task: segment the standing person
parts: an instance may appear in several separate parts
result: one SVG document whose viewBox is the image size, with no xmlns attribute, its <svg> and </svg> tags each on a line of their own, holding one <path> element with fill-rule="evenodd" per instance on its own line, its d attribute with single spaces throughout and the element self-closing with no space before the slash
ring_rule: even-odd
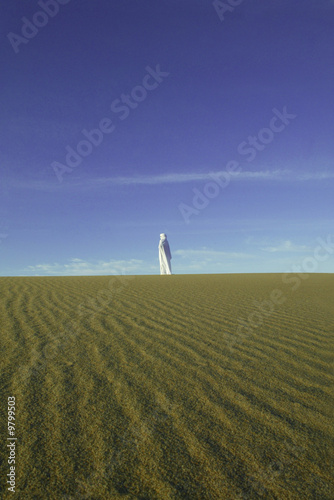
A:
<svg viewBox="0 0 334 500">
<path fill-rule="evenodd" d="M 160 234 L 159 250 L 160 272 L 161 275 L 170 274 L 172 274 L 171 269 L 171 258 L 172 258 L 168 241 L 167 240 L 167 235 L 164 233 Z"/>
</svg>

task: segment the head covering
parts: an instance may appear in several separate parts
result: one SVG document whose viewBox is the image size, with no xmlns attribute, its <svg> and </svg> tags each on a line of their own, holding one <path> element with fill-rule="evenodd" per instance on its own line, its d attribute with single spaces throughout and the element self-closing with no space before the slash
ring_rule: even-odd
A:
<svg viewBox="0 0 334 500">
<path fill-rule="evenodd" d="M 160 235 L 160 239 L 166 239 L 167 237 L 168 236 L 164 233 L 161 233 Z"/>
</svg>

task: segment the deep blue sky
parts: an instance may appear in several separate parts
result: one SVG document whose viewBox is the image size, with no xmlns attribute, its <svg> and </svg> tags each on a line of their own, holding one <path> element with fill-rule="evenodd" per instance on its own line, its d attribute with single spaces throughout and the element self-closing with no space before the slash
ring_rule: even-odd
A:
<svg viewBox="0 0 334 500">
<path fill-rule="evenodd" d="M 245 0 L 219 18 L 212 1 L 196 0 L 62 0 L 62 4 L 44 1 L 46 10 L 53 9 L 53 17 L 47 15 L 37 1 L 9 0 L 0 7 L 1 43 L 0 186 L 0 275 L 129 274 L 158 274 L 158 234 L 166 232 L 171 246 L 173 273 L 287 272 L 295 266 L 319 272 L 334 272 L 334 251 L 323 249 L 321 262 L 314 254 L 320 239 L 333 241 L 334 131 L 334 2 L 330 0 Z M 233 160 L 238 170 L 230 175 L 228 185 L 212 184 L 211 174 L 225 172 Z M 100 144 L 88 147 L 82 131 L 96 129 L 101 123 L 111 132 L 93 136 Z M 86 155 L 71 171 L 66 162 L 67 148 L 78 149 Z M 148 76 L 153 70 L 164 73 L 161 77 Z M 285 111 L 291 118 L 274 118 Z M 69 171 L 60 173 L 60 163 Z M 40 24 L 37 29 L 26 23 Z"/>
</svg>

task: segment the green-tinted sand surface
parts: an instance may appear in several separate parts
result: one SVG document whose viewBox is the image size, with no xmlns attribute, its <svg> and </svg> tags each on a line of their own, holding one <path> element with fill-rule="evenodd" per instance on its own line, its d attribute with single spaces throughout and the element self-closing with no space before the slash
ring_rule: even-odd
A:
<svg viewBox="0 0 334 500">
<path fill-rule="evenodd" d="M 333 499 L 333 385 L 334 275 L 317 274 L 283 283 L 281 275 L 196 275 L 113 277 L 64 277 L 0 278 L 1 295 L 0 470 L 0 491 L 3 498 L 36 499 L 184 499 L 195 500 L 218 499 Z M 7 400 L 10 395 L 16 399 L 16 495 L 8 493 Z"/>
</svg>

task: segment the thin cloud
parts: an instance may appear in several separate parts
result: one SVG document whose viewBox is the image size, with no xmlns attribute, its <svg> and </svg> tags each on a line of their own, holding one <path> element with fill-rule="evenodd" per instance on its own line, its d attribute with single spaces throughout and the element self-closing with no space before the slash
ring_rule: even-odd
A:
<svg viewBox="0 0 334 500">
<path fill-rule="evenodd" d="M 51 263 L 53 264 L 40 264 L 28 266 L 24 271 L 33 275 L 43 275 L 60 276 L 91 275 L 128 274 L 135 273 L 141 270 L 143 265 L 143 261 L 135 259 L 125 260 L 121 260 L 99 261 L 95 263 L 85 261 L 78 258 L 71 258 L 67 264 Z"/>
<path fill-rule="evenodd" d="M 276 246 L 270 246 L 262 248 L 260 249 L 263 251 L 272 253 L 283 252 L 305 252 L 310 250 L 308 246 L 302 245 L 298 245 L 294 244 L 289 240 L 287 240 L 282 242 Z"/>
<path fill-rule="evenodd" d="M 95 186 L 124 185 L 149 185 L 170 184 L 185 183 L 201 181 L 212 181 L 214 177 L 220 177 L 225 178 L 227 172 L 223 170 L 222 171 L 199 173 L 195 172 L 191 173 L 176 173 L 157 175 L 150 175 L 123 177 L 116 177 L 100 178 L 93 181 Z M 329 172 L 307 173 L 301 173 L 295 174 L 293 171 L 285 169 L 275 169 L 277 170 L 253 171 L 242 171 L 231 175 L 231 179 L 236 180 L 254 180 L 275 181 L 283 180 L 300 181 L 325 180 L 334 178 L 334 173 Z"/>
<path fill-rule="evenodd" d="M 203 173 L 194 172 L 186 173 L 175 173 L 155 175 L 122 176 L 87 179 L 78 179 L 70 175 L 64 176 L 63 182 L 59 183 L 56 178 L 52 181 L 48 180 L 36 180 L 18 181 L 14 179 L 11 181 L 7 181 L 7 185 L 19 189 L 29 189 L 41 191 L 58 191 L 61 189 L 83 189 L 87 190 L 106 188 L 114 186 L 125 186 L 156 185 L 176 184 L 213 181 L 220 177 L 224 180 L 226 175 L 226 171 L 223 170 L 219 171 L 211 171 Z M 234 181 L 297 181 L 301 182 L 312 181 L 321 181 L 334 179 L 334 173 L 328 172 L 298 173 L 285 169 L 277 169 L 275 170 L 247 171 L 242 171 L 231 175 L 230 179 Z"/>
<path fill-rule="evenodd" d="M 322 180 L 326 180 L 333 179 L 334 177 L 334 173 L 330 172 L 320 172 L 316 173 L 307 173 L 299 174 L 298 179 L 299 180 L 305 181 Z"/>
<path fill-rule="evenodd" d="M 95 186 L 124 185 L 150 185 L 173 184 L 194 182 L 201 181 L 212 181 L 213 177 L 226 176 L 226 171 L 219 171 L 215 172 L 211 171 L 206 173 L 176 173 L 157 175 L 122 177 L 99 178 L 94 181 Z M 260 171 L 256 172 L 246 171 L 233 175 L 232 179 L 262 179 L 267 180 L 283 178 L 287 171 L 275 170 L 277 171 Z"/>
<path fill-rule="evenodd" d="M 180 269 L 187 272 L 201 272 L 205 273 L 210 272 L 224 272 L 231 271 L 234 265 L 240 266 L 241 261 L 243 264 L 251 261 L 253 263 L 254 255 L 241 252 L 229 252 L 217 250 L 212 250 L 206 247 L 203 247 L 199 249 L 178 249 L 173 252 L 174 261 L 172 261 L 172 267 L 174 265 L 174 269 L 176 272 Z"/>
<path fill-rule="evenodd" d="M 197 249 L 178 249 L 172 253 L 179 256 L 182 258 L 192 259 L 197 258 L 205 259 L 207 261 L 211 261 L 215 259 L 227 259 L 233 258 L 238 259 L 251 258 L 255 257 L 253 255 L 241 252 L 228 252 L 212 250 L 208 249 L 204 247 L 204 248 L 196 250 Z"/>
</svg>

